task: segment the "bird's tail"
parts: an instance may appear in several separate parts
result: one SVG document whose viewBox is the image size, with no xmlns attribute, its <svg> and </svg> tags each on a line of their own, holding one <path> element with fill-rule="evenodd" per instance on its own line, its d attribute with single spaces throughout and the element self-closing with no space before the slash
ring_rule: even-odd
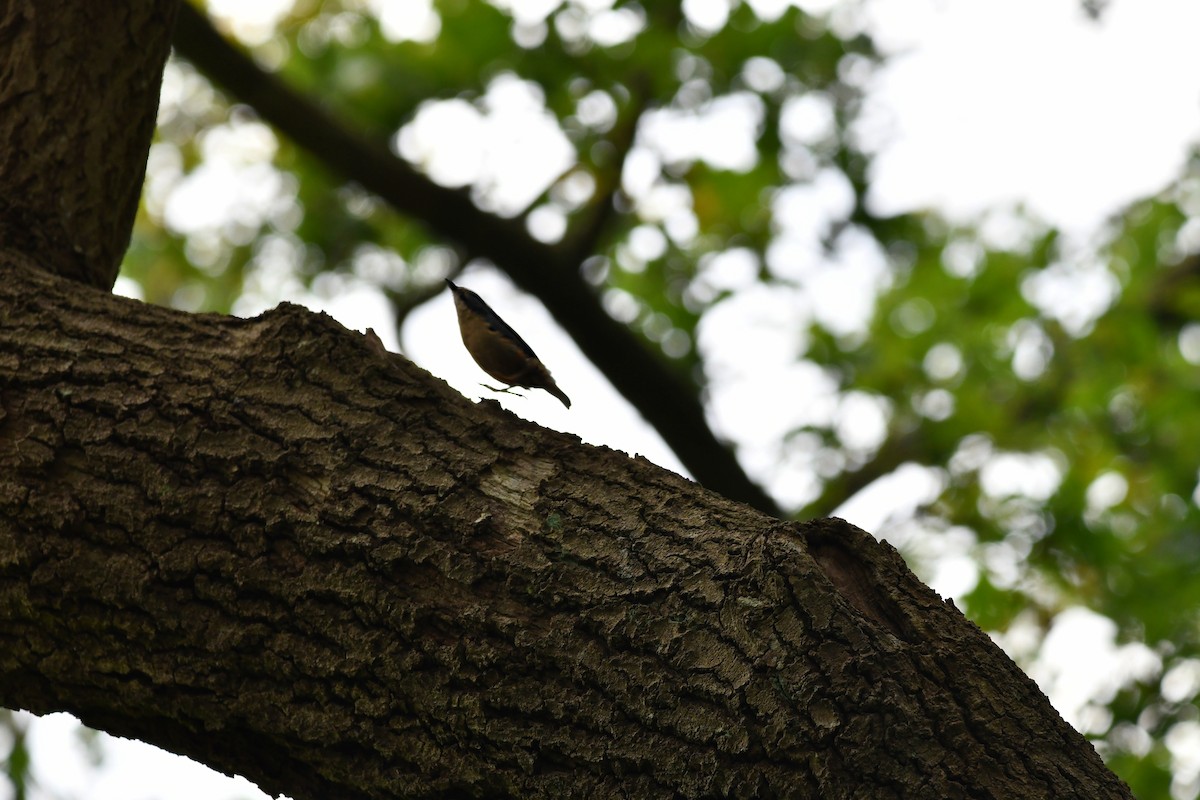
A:
<svg viewBox="0 0 1200 800">
<path fill-rule="evenodd" d="M 558 399 L 569 409 L 571 405 L 571 402 L 569 398 L 556 384 L 553 379 L 547 376 L 548 380 L 543 388 Z"/>
</svg>

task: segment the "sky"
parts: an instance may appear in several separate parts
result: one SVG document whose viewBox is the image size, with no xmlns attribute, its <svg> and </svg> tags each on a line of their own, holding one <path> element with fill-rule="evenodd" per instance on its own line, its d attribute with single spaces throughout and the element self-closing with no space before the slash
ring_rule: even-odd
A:
<svg viewBox="0 0 1200 800">
<path fill-rule="evenodd" d="M 868 107 L 859 136 L 877 152 L 870 201 L 881 212 L 932 208 L 953 218 L 990 220 L 996 236 L 1004 236 L 1011 207 L 1019 204 L 1083 242 L 1097 235 L 1107 217 L 1135 198 L 1155 193 L 1176 177 L 1200 135 L 1200 50 L 1193 42 L 1200 25 L 1200 4 L 1192 0 L 1113 0 L 1100 24 L 1085 19 L 1076 0 L 869 0 L 864 18 L 836 0 L 797 0 L 807 11 L 831 13 L 842 25 L 866 25 L 885 51 L 895 54 L 888 67 L 868 85 Z M 470 268 L 458 281 L 480 293 L 531 342 L 574 402 L 569 412 L 545 393 L 497 398 L 515 414 L 682 470 L 671 452 L 554 325 L 546 311 L 493 270 Z M 96 771 L 68 716 L 54 714 L 35 723 L 29 736 L 43 796 L 85 800 L 179 800 L 265 797 L 256 788 L 144 745 L 103 736 L 104 766 Z M 1004 643 L 1015 656 L 1043 644 L 1031 672 L 1067 719 L 1081 729 L 1103 725 L 1101 702 L 1123 675 L 1154 673 L 1156 657 L 1144 647 L 1117 644 L 1111 622 L 1080 608 L 1059 616 L 1045 641 L 1035 638 L 1035 624 L 1013 626 Z M 386 303 L 364 285 L 342 284 L 323 293 L 287 297 L 327 311 L 350 327 L 373 327 L 386 341 L 472 398 L 482 396 L 481 375 L 459 343 L 452 303 L 445 293 L 414 312 L 399 342 L 395 340 Z M 738 418 L 780 416 L 771 409 L 745 415 L 746 404 L 781 391 L 765 392 L 751 377 L 730 381 L 727 395 L 712 397 L 713 425 L 738 439 L 748 470 L 784 499 L 803 500 L 801 471 L 776 473 L 775 430 L 738 428 Z M 786 321 L 789 301 L 749 294 L 744 305 L 754 313 L 726 321 L 763 345 L 749 348 L 763 359 L 754 370 L 771 370 L 799 388 L 814 383 L 799 367 L 785 371 L 780 352 L 754 319 Z M 749 106 L 731 102 L 718 121 L 689 130 L 689 146 L 732 159 L 744 152 Z M 930 584 L 949 597 L 973 583 L 972 539 L 950 533 L 938 539 Z M 423 0 L 370 0 L 398 29 L 425 37 L 437 33 Z M 246 38 L 274 18 L 287 0 L 224 0 L 211 4 L 218 13 L 240 16 Z M 895 487 L 881 486 L 836 512 L 868 530 L 879 529 Z M 727 0 L 688 0 L 686 12 L 706 24 L 720 24 Z M 818 104 L 793 109 L 797 135 L 819 135 L 824 113 Z M 204 199 L 170 198 L 166 183 L 146 189 L 185 218 L 206 206 Z M 470 125 L 528 125 L 535 112 L 507 87 L 515 119 L 467 121 Z M 712 267 L 713 279 L 744 286 L 746 269 L 735 256 Z M 434 127 L 397 143 L 407 157 L 435 159 L 424 139 Z M 896 477 L 916 499 L 937 489 L 920 470 Z M 990 480 L 1012 480 L 1042 470 L 1053 481 L 1053 465 L 1016 463 Z M 788 199 L 798 220 L 812 219 L 813 197 L 798 194 Z M 271 142 L 250 130 L 234 147 L 256 154 Z M 821 189 L 821 202 L 837 202 L 838 184 L 832 179 Z M 858 273 L 840 272 L 838 280 L 873 281 L 869 265 Z M 476 169 L 512 157 L 480 151 Z M 665 140 L 678 120 L 655 119 Z M 752 4 L 768 13 L 784 0 L 761 0 Z M 856 424 L 869 429 L 872 409 L 864 406 Z M 721 346 L 701 343 L 720 367 Z M 831 279 L 827 291 L 845 296 L 847 286 Z M 1200 774 L 1200 763 L 1181 760 L 1177 766 Z M 639 244 L 651 254 L 657 244 L 650 235 Z M 264 287 L 262 304 L 274 305 L 276 295 Z M 671 215 L 673 198 L 662 197 L 663 215 Z M 543 152 L 555 152 L 552 138 L 538 143 Z"/>
</svg>

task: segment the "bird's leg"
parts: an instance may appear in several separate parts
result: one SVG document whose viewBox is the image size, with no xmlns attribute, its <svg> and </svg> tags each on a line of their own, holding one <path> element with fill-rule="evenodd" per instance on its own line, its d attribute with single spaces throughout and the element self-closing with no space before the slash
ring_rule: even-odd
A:
<svg viewBox="0 0 1200 800">
<path fill-rule="evenodd" d="M 520 397 L 524 397 L 525 396 L 513 390 L 513 387 L 499 388 L 480 383 L 480 385 L 485 388 L 496 393 L 509 394 Z"/>
</svg>

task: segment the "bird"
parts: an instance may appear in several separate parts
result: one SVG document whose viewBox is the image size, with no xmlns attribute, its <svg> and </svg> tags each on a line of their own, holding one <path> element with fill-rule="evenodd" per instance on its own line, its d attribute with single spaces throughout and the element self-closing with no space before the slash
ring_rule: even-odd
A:
<svg viewBox="0 0 1200 800">
<path fill-rule="evenodd" d="M 446 279 L 446 282 L 453 294 L 462 340 L 468 352 L 483 371 L 493 378 L 510 386 L 544 389 L 570 409 L 571 400 L 558 386 L 548 370 L 531 348 L 479 295 Z M 508 391 L 502 388 L 494 391 Z"/>
</svg>

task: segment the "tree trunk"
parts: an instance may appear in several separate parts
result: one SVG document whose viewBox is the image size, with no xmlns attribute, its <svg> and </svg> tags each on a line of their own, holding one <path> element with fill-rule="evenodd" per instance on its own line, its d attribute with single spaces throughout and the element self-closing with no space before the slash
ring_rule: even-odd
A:
<svg viewBox="0 0 1200 800">
<path fill-rule="evenodd" d="M 147 149 L 154 125 L 163 67 L 179 2 L 141 0 L 110 3 L 79 0 L 3 0 L 0 4 L 0 182 L 0 247 L 38 256 L 35 261 L 44 268 L 94 286 L 111 289 L 127 247 L 145 170 Z"/>
<path fill-rule="evenodd" d="M 0 142 L 23 148 L 0 159 L 0 628 L 0 702 L 40 713 L 67 709 L 95 727 L 160 745 L 294 798 L 495 797 L 1129 797 L 1128 792 L 1029 681 L 978 629 L 916 581 L 893 550 L 837 519 L 795 525 L 758 514 L 640 460 L 517 420 L 493 403 L 472 404 L 377 342 L 291 306 L 250 321 L 155 308 L 86 287 L 110 285 L 144 161 L 157 84 L 137 78 L 63 90 L 75 116 L 55 111 L 53 69 L 43 64 L 36 80 L 0 81 Z M 86 34 L 131 57 L 144 78 L 164 57 L 172 3 L 129 2 L 119 24 L 91 22 L 91 2 L 29 1 L 0 9 L 0 40 L 28 60 L 59 41 L 45 25 L 76 26 L 60 35 L 71 58 L 92 58 Z M 47 113 L 61 128 L 26 137 L 13 113 Z"/>
</svg>

